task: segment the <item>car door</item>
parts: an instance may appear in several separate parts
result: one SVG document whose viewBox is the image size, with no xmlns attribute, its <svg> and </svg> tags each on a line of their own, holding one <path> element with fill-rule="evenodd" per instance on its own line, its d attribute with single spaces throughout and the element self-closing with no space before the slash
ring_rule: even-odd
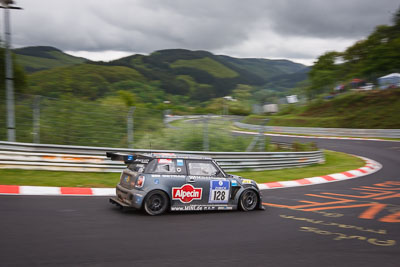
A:
<svg viewBox="0 0 400 267">
<path fill-rule="evenodd" d="M 186 174 L 187 174 L 183 159 L 178 159 L 158 158 L 154 164 L 151 176 L 152 180 L 153 181 L 149 183 L 153 185 L 152 186 L 151 190 L 158 189 L 165 190 L 170 196 L 171 204 L 171 208 L 180 204 L 179 195 L 182 195 L 182 191 L 176 192 L 175 191 L 183 186 L 186 182 Z M 179 197 L 174 197 L 174 191 L 176 196 L 177 193 Z"/>
<path fill-rule="evenodd" d="M 223 205 L 228 203 L 230 185 L 229 181 L 219 176 L 220 174 L 219 170 L 211 160 L 188 160 L 187 165 L 188 175 L 186 180 L 188 184 L 190 184 L 196 189 L 202 188 L 202 198 L 192 204 L 193 205 L 197 204 L 202 205 L 204 210 L 213 209 L 212 207 Z"/>
</svg>

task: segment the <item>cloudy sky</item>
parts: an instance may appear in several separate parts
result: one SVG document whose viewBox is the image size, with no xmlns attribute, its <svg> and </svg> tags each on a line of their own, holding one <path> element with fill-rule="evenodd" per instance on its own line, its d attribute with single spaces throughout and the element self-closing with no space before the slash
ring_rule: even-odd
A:
<svg viewBox="0 0 400 267">
<path fill-rule="evenodd" d="M 399 0 L 230 0 L 35 0 L 16 0 L 16 5 L 25 9 L 20 11 L 12 11 L 12 47 L 36 46 L 40 45 L 53 46 L 69 53 L 95 60 L 109 60 L 137 53 L 148 54 L 157 50 L 172 48 L 183 48 L 193 50 L 206 50 L 214 53 L 240 57 L 248 57 L 278 59 L 283 58 L 310 65 L 318 56 L 327 51 L 342 51 L 357 40 L 364 38 L 378 25 L 391 23 L 391 19 L 400 5 Z"/>
</svg>

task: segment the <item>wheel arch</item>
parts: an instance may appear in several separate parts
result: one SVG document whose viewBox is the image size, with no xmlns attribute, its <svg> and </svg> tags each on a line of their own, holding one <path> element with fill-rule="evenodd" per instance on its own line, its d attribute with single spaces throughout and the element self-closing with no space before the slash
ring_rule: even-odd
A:
<svg viewBox="0 0 400 267">
<path fill-rule="evenodd" d="M 261 201 L 262 203 L 261 195 L 258 189 L 251 185 L 247 185 L 249 186 L 242 186 L 242 188 L 236 193 L 235 198 L 235 202 L 237 206 L 237 209 L 240 210 L 240 199 L 245 190 L 251 190 L 255 192 L 257 196 L 257 200 L 258 202 L 256 208 L 260 209 L 260 204 L 262 207 Z"/>
<path fill-rule="evenodd" d="M 171 205 L 171 201 L 172 197 L 170 190 L 171 191 L 167 186 L 161 186 L 157 187 L 154 187 L 150 188 L 150 190 L 146 192 L 144 198 L 143 196 L 143 200 L 141 204 L 141 208 L 143 208 L 145 200 L 146 200 L 150 193 L 154 192 L 155 191 L 161 191 L 167 195 L 168 197 L 169 205 Z"/>
<path fill-rule="evenodd" d="M 144 206 L 147 199 L 153 192 L 158 191 L 164 193 L 167 197 L 168 204 L 167 205 L 167 210 L 170 210 L 172 201 L 171 200 L 171 195 L 163 188 L 155 188 L 147 192 L 143 199 L 140 210 L 144 210 Z"/>
</svg>

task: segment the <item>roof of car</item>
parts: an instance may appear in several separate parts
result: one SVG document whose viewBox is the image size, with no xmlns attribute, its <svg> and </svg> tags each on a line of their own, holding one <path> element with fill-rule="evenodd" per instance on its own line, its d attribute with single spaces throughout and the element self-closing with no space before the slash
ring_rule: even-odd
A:
<svg viewBox="0 0 400 267">
<path fill-rule="evenodd" d="M 165 153 L 135 153 L 129 154 L 114 152 L 106 152 L 106 156 L 112 160 L 117 161 L 123 161 L 127 164 L 129 164 L 133 162 L 138 159 L 144 160 L 159 159 L 184 159 L 205 160 L 213 160 L 211 159 L 213 158 L 200 155 L 187 154 Z"/>
<path fill-rule="evenodd" d="M 199 155 L 186 154 L 168 153 L 144 153 L 142 154 L 136 154 L 149 158 L 153 158 L 174 159 L 172 158 L 181 159 L 196 159 L 207 160 L 211 160 L 212 158 L 210 157 Z"/>
</svg>

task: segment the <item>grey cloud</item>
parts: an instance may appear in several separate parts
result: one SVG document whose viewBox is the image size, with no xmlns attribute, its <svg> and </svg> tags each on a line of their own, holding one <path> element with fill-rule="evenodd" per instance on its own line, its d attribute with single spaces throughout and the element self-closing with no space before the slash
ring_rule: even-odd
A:
<svg viewBox="0 0 400 267">
<path fill-rule="evenodd" d="M 231 51 L 235 54 L 249 54 L 249 51 L 232 51 L 236 48 L 244 47 L 246 42 L 263 42 L 267 36 L 257 36 L 257 34 L 272 32 L 281 39 L 300 38 L 317 38 L 329 40 L 335 38 L 356 40 L 365 36 L 374 29 L 377 24 L 388 24 L 392 15 L 390 12 L 395 12 L 399 4 L 397 0 L 337 0 L 333 1 L 321 0 L 248 0 L 123 0 L 105 1 L 99 0 L 43 0 L 39 1 L 25 0 L 17 0 L 17 5 L 24 7 L 23 11 L 12 11 L 13 39 L 14 46 L 41 45 L 49 45 L 71 51 L 100 51 L 104 50 L 127 51 L 147 53 L 160 49 L 175 48 L 198 49 L 214 51 Z M 298 51 L 295 43 L 292 50 L 286 47 L 279 50 L 279 43 L 275 49 L 274 55 L 281 53 L 282 58 L 297 55 L 308 55 L 309 51 Z M 262 51 L 250 51 L 255 55 L 269 56 L 262 54 L 269 49 Z"/>
<path fill-rule="evenodd" d="M 281 0 L 275 2 L 269 13 L 275 30 L 284 34 L 302 36 L 308 36 L 326 38 L 338 37 L 345 38 L 358 38 L 363 37 L 372 32 L 376 25 L 389 24 L 393 14 L 400 6 L 398 1 L 386 0 L 337 0 L 333 1 L 319 0 L 297 1 Z"/>
</svg>

